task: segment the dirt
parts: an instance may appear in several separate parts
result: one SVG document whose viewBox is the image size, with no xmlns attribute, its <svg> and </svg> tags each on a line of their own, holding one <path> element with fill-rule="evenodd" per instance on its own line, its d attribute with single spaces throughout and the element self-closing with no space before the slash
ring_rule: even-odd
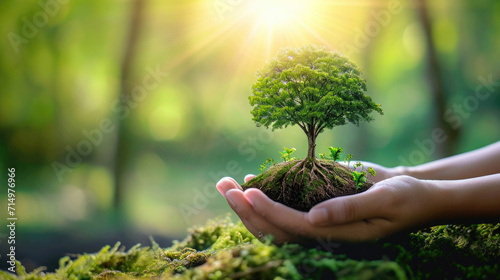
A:
<svg viewBox="0 0 500 280">
<path fill-rule="evenodd" d="M 369 189 L 374 183 L 368 180 L 357 187 L 352 174 L 352 170 L 344 165 L 331 160 L 315 159 L 300 159 L 281 163 L 273 165 L 264 172 L 242 185 L 243 189 L 252 188 L 257 188 L 264 192 L 267 196 L 276 201 L 293 208 L 302 211 L 308 211 L 315 205 L 321 202 L 332 198 L 360 193 Z"/>
</svg>

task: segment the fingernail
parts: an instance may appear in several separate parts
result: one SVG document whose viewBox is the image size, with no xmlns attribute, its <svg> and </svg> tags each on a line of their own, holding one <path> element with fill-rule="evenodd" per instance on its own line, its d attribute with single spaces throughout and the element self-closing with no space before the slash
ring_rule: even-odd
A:
<svg viewBox="0 0 500 280">
<path fill-rule="evenodd" d="M 226 196 L 226 192 L 231 189 L 233 188 L 227 185 L 230 184 L 232 184 L 232 181 L 226 177 L 225 177 L 220 180 L 219 181 L 216 185 L 217 190 L 222 194 L 220 195 Z M 225 183 L 225 181 L 228 181 L 228 183 Z"/>
<path fill-rule="evenodd" d="M 230 195 L 226 195 L 225 197 L 232 208 L 234 208 L 236 204 L 235 203 L 234 198 L 232 198 L 232 195 L 228 194 Z"/>
<path fill-rule="evenodd" d="M 248 174 L 244 177 L 244 181 L 246 182 L 253 178 L 254 177 L 256 176 L 252 174 Z"/>
<path fill-rule="evenodd" d="M 325 223 L 328 219 L 328 215 L 326 209 L 322 208 L 315 208 L 311 210 L 310 211 L 308 215 L 309 221 L 313 224 L 318 224 Z"/>
<path fill-rule="evenodd" d="M 228 180 L 228 177 L 224 177 L 220 179 L 216 184 L 217 185 L 223 181 Z"/>
<path fill-rule="evenodd" d="M 248 190 L 251 190 L 249 189 L 246 191 L 244 193 L 245 198 L 249 204 L 253 207 L 254 205 L 253 200 L 252 202 L 251 194 L 249 194 Z"/>
</svg>

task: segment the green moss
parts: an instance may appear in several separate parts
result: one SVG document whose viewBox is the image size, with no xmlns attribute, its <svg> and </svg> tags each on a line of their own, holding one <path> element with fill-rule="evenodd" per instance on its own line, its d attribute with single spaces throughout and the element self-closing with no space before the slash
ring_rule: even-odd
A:
<svg viewBox="0 0 500 280">
<path fill-rule="evenodd" d="M 281 178 L 300 160 L 293 160 L 291 161 L 275 164 L 268 169 L 260 175 L 250 180 L 247 184 L 266 184 L 266 187 L 272 190 L 279 190 L 281 187 L 281 183 L 276 180 L 271 180 L 276 177 Z"/>
<path fill-rule="evenodd" d="M 93 254 L 83 254 L 73 259 L 66 257 L 61 259 L 59 269 L 52 273 L 42 273 L 43 268 L 27 274 L 18 263 L 18 276 L 0 271 L 0 279 L 151 279 L 301 279 L 456 279 L 499 279 L 500 271 L 500 224 L 460 225 L 450 225 L 433 227 L 387 240 L 364 244 L 358 244 L 356 248 L 348 244 L 323 244 L 316 249 L 310 249 L 294 244 L 279 246 L 272 245 L 270 239 L 263 243 L 254 238 L 241 223 L 234 224 L 227 218 L 207 222 L 205 226 L 192 228 L 185 239 L 164 250 L 153 241 L 149 248 L 137 245 L 126 251 L 117 243 L 114 247 L 106 246 L 100 252 Z M 375 248 L 375 256 L 369 254 L 370 248 Z M 323 251 L 329 247 L 334 248 L 332 252 Z"/>
<path fill-rule="evenodd" d="M 431 277 L 437 279 L 443 279 L 453 277 L 468 279 L 500 279 L 500 224 L 479 224 L 477 225 L 445 225 L 433 227 L 409 234 L 408 238 L 398 244 L 388 244 L 389 247 L 398 248 L 399 253 L 396 258 L 397 262 L 411 268 L 411 272 L 417 279 L 423 279 Z"/>
</svg>

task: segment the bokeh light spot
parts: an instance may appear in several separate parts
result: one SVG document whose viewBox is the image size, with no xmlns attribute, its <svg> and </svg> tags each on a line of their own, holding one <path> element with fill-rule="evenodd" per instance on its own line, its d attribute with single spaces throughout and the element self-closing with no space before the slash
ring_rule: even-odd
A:
<svg viewBox="0 0 500 280">
<path fill-rule="evenodd" d="M 415 23 L 408 25 L 405 29 L 403 36 L 403 45 L 408 55 L 407 62 L 413 66 L 414 66 L 420 62 L 425 52 L 425 47 L 424 42 L 423 31 L 419 23 Z"/>
<path fill-rule="evenodd" d="M 166 105 L 162 105 L 155 110 L 150 114 L 149 121 L 149 125 L 151 134 L 153 138 L 158 141 L 172 140 L 178 136 L 182 124 L 182 120 L 181 113 L 179 109 L 175 107 Z"/>
</svg>

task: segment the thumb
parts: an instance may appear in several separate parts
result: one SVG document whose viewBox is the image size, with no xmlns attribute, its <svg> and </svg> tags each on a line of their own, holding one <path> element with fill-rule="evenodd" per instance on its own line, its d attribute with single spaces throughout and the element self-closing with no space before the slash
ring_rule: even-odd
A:
<svg viewBox="0 0 500 280">
<path fill-rule="evenodd" d="M 381 208 L 383 198 L 379 190 L 375 189 L 376 190 L 369 191 L 359 194 L 334 198 L 321 203 L 313 207 L 308 214 L 308 218 L 311 224 L 319 226 L 326 225 L 333 225 L 350 223 L 380 216 L 378 212 Z"/>
<path fill-rule="evenodd" d="M 246 182 L 254 178 L 255 177 L 257 176 L 252 174 L 247 174 L 244 178 L 244 182 Z"/>
</svg>

